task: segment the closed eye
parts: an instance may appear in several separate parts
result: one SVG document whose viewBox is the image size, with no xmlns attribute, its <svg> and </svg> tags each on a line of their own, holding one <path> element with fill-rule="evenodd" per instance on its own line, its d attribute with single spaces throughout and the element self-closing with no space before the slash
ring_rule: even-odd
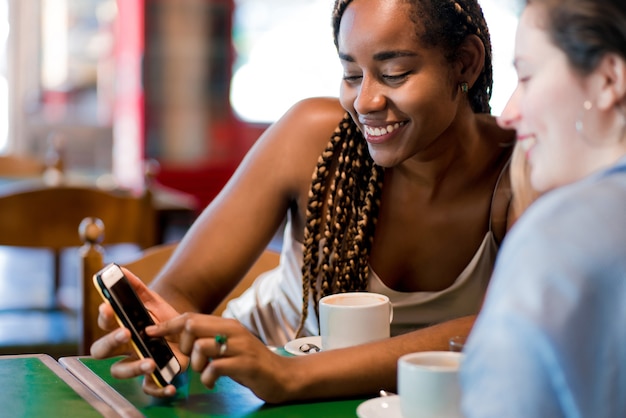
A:
<svg viewBox="0 0 626 418">
<path fill-rule="evenodd" d="M 392 82 L 398 82 L 403 81 L 413 72 L 409 71 L 408 71 L 403 73 L 390 75 L 391 74 L 385 74 L 381 77 L 386 80 Z"/>
<path fill-rule="evenodd" d="M 344 75 L 343 78 L 343 80 L 348 81 L 353 81 L 358 80 L 362 78 L 362 75 Z"/>
</svg>

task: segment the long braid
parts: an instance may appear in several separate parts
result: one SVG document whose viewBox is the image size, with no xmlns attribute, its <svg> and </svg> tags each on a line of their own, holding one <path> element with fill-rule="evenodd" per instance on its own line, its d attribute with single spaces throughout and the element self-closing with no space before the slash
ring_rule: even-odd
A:
<svg viewBox="0 0 626 418">
<path fill-rule="evenodd" d="M 331 162 L 334 155 L 334 150 L 337 144 L 342 138 L 342 133 L 346 126 L 346 122 L 342 121 L 335 131 L 322 155 L 319 157 L 315 172 L 313 174 L 311 187 L 308 197 L 308 204 L 306 210 L 306 224 L 304 233 L 303 254 L 303 265 L 302 269 L 303 281 L 303 301 L 302 314 L 296 335 L 299 335 L 304 325 L 308 312 L 309 291 L 314 287 L 314 280 L 318 275 L 320 270 L 319 255 L 319 247 L 317 243 L 321 242 L 322 238 L 321 230 L 323 209 L 324 204 L 321 198 L 325 193 L 327 180 L 329 176 Z"/>
<path fill-rule="evenodd" d="M 313 177 L 306 214 L 307 218 L 304 235 L 303 254 L 303 297 L 302 314 L 296 335 L 300 335 L 307 317 L 310 292 L 313 292 L 316 314 L 319 300 L 328 294 L 367 290 L 369 269 L 367 263 L 371 247 L 382 190 L 383 169 L 375 164 L 369 155 L 366 144 L 360 132 L 350 116 L 346 114 L 336 130 L 323 154 L 318 161 Z"/>
</svg>

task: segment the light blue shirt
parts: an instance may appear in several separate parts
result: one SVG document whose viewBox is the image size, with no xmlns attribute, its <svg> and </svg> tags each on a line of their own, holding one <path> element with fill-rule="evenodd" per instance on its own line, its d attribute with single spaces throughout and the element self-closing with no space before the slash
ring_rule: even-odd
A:
<svg viewBox="0 0 626 418">
<path fill-rule="evenodd" d="M 520 418 L 565 417 L 626 418 L 626 158 L 622 158 L 616 165 L 576 183 L 553 191 L 540 198 L 520 219 L 504 240 L 486 298 L 485 303 L 466 346 L 466 356 L 461 373 L 464 415 L 468 417 Z"/>
</svg>

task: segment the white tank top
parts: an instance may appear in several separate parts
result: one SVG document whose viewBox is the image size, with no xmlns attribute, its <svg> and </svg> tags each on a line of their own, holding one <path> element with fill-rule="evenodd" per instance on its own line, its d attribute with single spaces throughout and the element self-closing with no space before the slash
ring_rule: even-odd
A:
<svg viewBox="0 0 626 418">
<path fill-rule="evenodd" d="M 489 229 L 473 258 L 452 285 L 440 291 L 430 292 L 399 292 L 387 287 L 371 268 L 368 280 L 368 290 L 388 296 L 393 306 L 392 336 L 464 316 L 475 314 L 480 310 L 492 272 L 499 246 L 492 231 L 492 214 L 494 200 L 502 178 L 507 170 L 508 162 L 501 171 L 492 195 L 489 222 Z M 279 266 L 259 276 L 252 285 L 238 298 L 231 300 L 225 310 L 222 316 L 236 319 L 268 345 L 281 346 L 294 339 L 301 315 L 302 301 L 302 282 L 303 244 L 293 239 L 291 232 L 291 223 L 288 218 L 284 234 Z M 319 335 L 319 328 L 314 306 L 313 295 L 310 295 L 308 312 L 302 336 Z"/>
<path fill-rule="evenodd" d="M 236 319 L 268 345 L 281 346 L 293 339 L 301 316 L 302 300 L 302 276 L 301 271 L 303 255 L 302 244 L 292 238 L 290 223 L 288 221 L 285 230 L 279 266 L 259 276 L 250 288 L 228 304 L 222 316 Z M 498 247 L 492 232 L 489 230 L 473 258 L 453 284 L 444 290 L 435 292 L 399 292 L 387 287 L 370 268 L 369 291 L 387 295 L 391 300 L 393 307 L 392 336 L 462 316 L 478 313 L 490 278 Z M 315 313 L 312 295 L 309 301 L 309 314 L 306 320 L 302 336 L 319 335 L 318 323 Z"/>
</svg>

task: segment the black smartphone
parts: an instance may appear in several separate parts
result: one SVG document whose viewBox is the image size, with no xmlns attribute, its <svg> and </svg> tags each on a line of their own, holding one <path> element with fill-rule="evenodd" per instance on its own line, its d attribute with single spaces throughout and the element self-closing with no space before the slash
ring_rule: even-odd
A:
<svg viewBox="0 0 626 418">
<path fill-rule="evenodd" d="M 105 301 L 111 305 L 121 326 L 130 330 L 132 344 L 138 355 L 142 358 L 153 358 L 157 366 L 152 376 L 153 380 L 161 387 L 169 385 L 181 370 L 181 366 L 164 337 L 150 337 L 145 332 L 146 327 L 154 324 L 154 321 L 134 290 L 120 267 L 113 263 L 105 267 L 93 277 L 94 284 Z"/>
</svg>

